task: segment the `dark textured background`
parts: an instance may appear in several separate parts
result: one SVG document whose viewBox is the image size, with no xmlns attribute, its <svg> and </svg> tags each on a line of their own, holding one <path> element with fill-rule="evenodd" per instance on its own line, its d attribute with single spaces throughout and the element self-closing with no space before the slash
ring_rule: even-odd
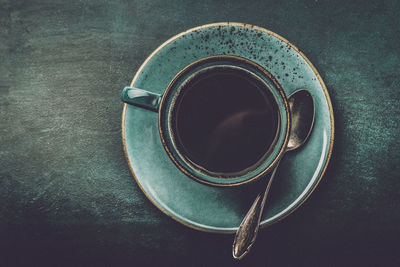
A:
<svg viewBox="0 0 400 267">
<path fill-rule="evenodd" d="M 400 216 L 400 145 L 398 139 L 400 135 L 400 42 L 399 1 L 160 1 L 93 0 L 89 1 L 26 1 L 0 0 L 0 266 L 28 265 L 145 266 L 339 266 L 399 266 Z M 195 26 L 220 21 L 246 22 L 267 28 L 285 37 L 306 54 L 319 71 L 330 93 L 335 113 L 336 134 L 332 161 L 322 182 L 307 202 L 287 219 L 262 231 L 252 252 L 240 263 L 231 260 L 231 244 L 233 236 L 199 232 L 185 227 L 167 217 L 150 204 L 132 178 L 123 154 L 120 128 L 122 105 L 120 101 L 120 90 L 129 83 L 139 66 L 152 51 L 171 36 Z"/>
</svg>

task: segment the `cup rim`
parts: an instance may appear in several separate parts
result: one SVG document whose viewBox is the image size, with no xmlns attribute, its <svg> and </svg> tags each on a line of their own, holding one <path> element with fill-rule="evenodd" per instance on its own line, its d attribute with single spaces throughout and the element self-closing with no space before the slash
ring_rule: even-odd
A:
<svg viewBox="0 0 400 267">
<path fill-rule="evenodd" d="M 182 68 L 173 78 L 169 83 L 162 95 L 158 111 L 158 128 L 162 144 L 169 157 L 179 170 L 196 181 L 205 184 L 220 187 L 224 187 L 241 185 L 253 182 L 267 173 L 274 168 L 284 153 L 289 140 L 290 126 L 291 126 L 289 104 L 288 106 L 287 98 L 282 88 L 273 75 L 256 63 L 248 59 L 237 56 L 227 55 L 214 55 L 212 56 L 204 57 Z M 176 97 L 175 94 L 171 96 L 169 94 L 177 80 L 183 76 L 187 71 L 203 63 L 212 60 L 234 60 L 243 62 L 254 67 L 270 80 L 278 91 L 281 99 L 284 105 L 284 113 L 286 116 L 286 126 L 283 130 L 281 119 L 279 121 L 279 128 L 277 131 L 276 138 L 278 140 L 284 131 L 284 138 L 278 152 L 268 166 L 249 178 L 243 178 L 245 175 L 236 176 L 236 180 L 239 179 L 239 181 L 229 181 L 229 178 L 233 178 L 235 177 L 223 178 L 207 173 L 207 175 L 222 182 L 211 181 L 197 176 L 188 170 L 178 159 L 176 159 L 173 152 L 169 146 L 166 135 L 173 139 L 173 135 L 169 130 L 167 124 L 164 130 L 163 123 L 163 119 L 169 115 L 171 107 L 164 112 L 167 101 L 170 97 Z M 193 164 L 187 162 L 181 154 L 175 144 L 171 145 L 181 159 L 192 171 L 199 171 L 199 169 Z M 263 164 L 271 155 L 268 155 L 254 164 L 256 167 L 248 173 L 253 172 Z M 248 70 L 244 69 L 259 79 L 258 75 Z M 278 103 L 278 113 L 282 113 Z M 271 88 L 266 84 L 269 90 L 274 90 Z M 273 146 L 278 145 L 276 140 Z M 184 81 L 188 80 L 191 75 L 184 80 Z"/>
</svg>

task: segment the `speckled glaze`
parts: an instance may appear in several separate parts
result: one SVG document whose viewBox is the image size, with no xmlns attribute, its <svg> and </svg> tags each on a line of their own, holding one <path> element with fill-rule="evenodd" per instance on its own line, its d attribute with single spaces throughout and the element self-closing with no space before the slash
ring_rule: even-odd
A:
<svg viewBox="0 0 400 267">
<path fill-rule="evenodd" d="M 274 76 L 287 95 L 301 88 L 308 88 L 314 99 L 316 116 L 313 131 L 307 143 L 302 148 L 286 155 L 281 164 L 260 226 L 265 226 L 284 218 L 300 206 L 316 187 L 326 169 L 332 151 L 334 130 L 333 113 L 328 93 L 320 76 L 309 60 L 294 46 L 278 35 L 262 28 L 238 23 L 217 23 L 191 29 L 170 39 L 153 52 L 136 73 L 131 85 L 138 88 L 145 88 L 157 94 L 162 94 L 175 75 L 184 67 L 200 59 L 213 55 L 232 55 L 248 59 L 260 65 Z M 236 230 L 263 181 L 259 181 L 245 186 L 222 188 L 213 187 L 199 183 L 189 178 L 174 165 L 165 152 L 158 131 L 158 114 L 153 112 L 124 104 L 122 120 L 122 136 L 125 152 L 129 166 L 136 181 L 150 201 L 162 211 L 174 219 L 190 227 L 201 230 L 225 233 L 230 233 Z"/>
</svg>

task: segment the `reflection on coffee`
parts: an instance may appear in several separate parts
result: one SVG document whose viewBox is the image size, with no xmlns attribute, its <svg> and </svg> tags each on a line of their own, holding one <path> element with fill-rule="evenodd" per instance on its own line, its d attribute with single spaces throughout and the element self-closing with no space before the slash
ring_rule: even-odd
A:
<svg viewBox="0 0 400 267">
<path fill-rule="evenodd" d="M 249 170 L 265 157 L 273 144 L 278 131 L 279 125 L 278 107 L 271 92 L 257 79 L 243 70 L 227 67 L 221 67 L 199 74 L 185 85 L 177 98 L 173 117 L 175 125 L 174 137 L 177 145 L 182 154 L 193 163 L 212 173 L 235 174 Z"/>
</svg>

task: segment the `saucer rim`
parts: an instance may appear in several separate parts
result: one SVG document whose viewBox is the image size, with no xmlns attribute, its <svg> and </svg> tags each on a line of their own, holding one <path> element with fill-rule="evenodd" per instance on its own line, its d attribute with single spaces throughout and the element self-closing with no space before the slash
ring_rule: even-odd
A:
<svg viewBox="0 0 400 267">
<path fill-rule="evenodd" d="M 155 49 L 146 59 L 141 65 L 135 74 L 130 85 L 132 87 L 142 71 L 153 57 L 155 55 L 166 46 L 173 41 L 184 35 L 201 29 L 219 26 L 229 26 L 246 27 L 264 32 L 277 38 L 293 48 L 307 63 L 311 68 L 319 82 L 326 99 L 329 111 L 331 134 L 329 142 L 329 147 L 324 165 L 320 174 L 316 182 L 310 190 L 304 197 L 304 198 L 296 204 L 298 205 L 282 216 L 271 222 L 261 225 L 260 228 L 268 227 L 269 226 L 284 219 L 298 209 L 310 196 L 318 186 L 327 169 L 331 158 L 333 147 L 335 133 L 333 109 L 330 97 L 326 86 L 316 68 L 306 56 L 293 44 L 283 37 L 265 28 L 245 23 L 233 22 L 218 22 L 203 25 L 191 28 L 176 35 L 171 37 Z M 124 155 L 129 167 L 131 173 L 142 192 L 144 193 L 148 200 L 162 212 L 174 220 L 190 228 L 201 231 L 206 232 L 224 234 L 231 234 L 237 231 L 223 231 L 201 228 L 173 216 L 150 197 L 144 189 L 134 171 L 128 155 L 125 132 L 125 124 L 127 104 L 124 103 L 122 112 L 121 129 L 121 133 Z"/>
</svg>

